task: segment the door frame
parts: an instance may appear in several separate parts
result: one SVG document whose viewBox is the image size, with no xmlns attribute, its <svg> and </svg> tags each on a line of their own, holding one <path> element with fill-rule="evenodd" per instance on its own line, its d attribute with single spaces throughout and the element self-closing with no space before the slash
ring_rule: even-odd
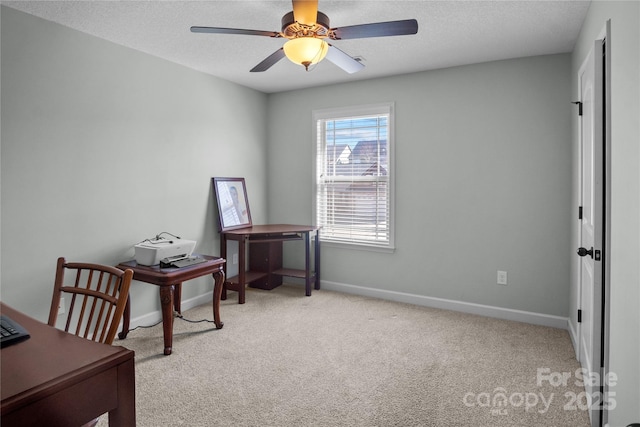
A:
<svg viewBox="0 0 640 427">
<path fill-rule="evenodd" d="M 603 40 L 603 51 L 604 55 L 603 62 L 603 87 L 604 91 L 603 102 L 603 114 L 604 120 L 603 127 L 603 168 L 603 192 L 603 222 L 602 291 L 602 319 L 600 391 L 604 403 L 600 416 L 600 426 L 608 425 L 608 407 L 607 402 L 613 404 L 615 400 L 614 395 L 609 402 L 610 393 L 608 382 L 603 380 L 611 374 L 609 367 L 610 310 L 610 308 L 611 231 L 611 149 L 612 145 L 611 132 L 611 28 L 611 20 L 607 20 L 598 38 Z"/>
</svg>

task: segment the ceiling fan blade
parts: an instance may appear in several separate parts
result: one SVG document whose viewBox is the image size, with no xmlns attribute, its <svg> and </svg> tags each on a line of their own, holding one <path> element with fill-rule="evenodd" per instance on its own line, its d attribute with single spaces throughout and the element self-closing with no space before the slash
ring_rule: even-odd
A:
<svg viewBox="0 0 640 427">
<path fill-rule="evenodd" d="M 336 65 L 341 68 L 348 73 L 352 74 L 361 70 L 364 68 L 364 65 L 341 50 L 330 44 L 329 45 L 329 49 L 327 53 L 325 58 Z"/>
<path fill-rule="evenodd" d="M 347 39 L 366 38 L 416 34 L 418 30 L 418 23 L 415 19 L 393 21 L 356 25 L 332 29 L 332 39 Z"/>
<path fill-rule="evenodd" d="M 211 27 L 193 26 L 189 29 L 194 33 L 206 33 L 227 34 L 248 35 L 252 35 L 274 37 L 279 37 L 282 35 L 278 32 L 268 31 L 255 30 L 241 29 L 231 28 Z"/>
<path fill-rule="evenodd" d="M 285 57 L 284 49 L 280 47 L 280 49 L 276 51 L 254 67 L 250 72 L 262 72 L 267 70 L 276 63 L 280 60 Z"/>
<path fill-rule="evenodd" d="M 294 20 L 301 24 L 311 26 L 315 24 L 317 20 L 318 6 L 318 0 L 292 0 L 293 8 Z"/>
</svg>

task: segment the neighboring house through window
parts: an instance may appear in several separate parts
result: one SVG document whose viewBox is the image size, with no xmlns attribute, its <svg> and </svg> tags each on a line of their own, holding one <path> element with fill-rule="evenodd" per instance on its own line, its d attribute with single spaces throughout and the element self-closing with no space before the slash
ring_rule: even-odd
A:
<svg viewBox="0 0 640 427">
<path fill-rule="evenodd" d="M 393 249 L 393 181 L 392 155 L 393 151 L 393 104 L 375 105 L 313 111 L 315 129 L 316 148 L 315 183 L 316 187 L 315 212 L 316 225 L 322 226 L 320 241 L 360 245 L 372 248 Z"/>
</svg>

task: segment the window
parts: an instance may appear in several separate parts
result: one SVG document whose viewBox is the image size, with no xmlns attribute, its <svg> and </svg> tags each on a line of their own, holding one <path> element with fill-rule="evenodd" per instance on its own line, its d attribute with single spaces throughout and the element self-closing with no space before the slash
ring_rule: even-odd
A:
<svg viewBox="0 0 640 427">
<path fill-rule="evenodd" d="M 392 200 L 393 104 L 379 105 L 315 111 L 313 115 L 316 135 L 316 154 L 315 177 L 316 190 L 315 211 L 316 224 L 323 227 L 320 235 L 321 241 L 361 245 L 373 248 L 393 249 L 393 205 Z"/>
</svg>

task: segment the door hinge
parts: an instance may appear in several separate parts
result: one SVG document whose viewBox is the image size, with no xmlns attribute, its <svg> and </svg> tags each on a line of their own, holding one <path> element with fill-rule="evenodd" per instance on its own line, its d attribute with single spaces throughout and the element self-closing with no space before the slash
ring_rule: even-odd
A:
<svg viewBox="0 0 640 427">
<path fill-rule="evenodd" d="M 583 115 L 583 103 L 579 101 L 575 101 L 577 102 L 572 102 L 572 104 L 577 104 L 579 108 L 578 109 L 578 115 L 581 116 Z"/>
<path fill-rule="evenodd" d="M 579 206 L 578 211 L 578 219 L 581 220 L 583 219 L 583 207 L 581 206 Z"/>
<path fill-rule="evenodd" d="M 578 309 L 577 318 L 577 322 L 580 323 L 582 322 L 582 310 L 580 309 Z"/>
</svg>

